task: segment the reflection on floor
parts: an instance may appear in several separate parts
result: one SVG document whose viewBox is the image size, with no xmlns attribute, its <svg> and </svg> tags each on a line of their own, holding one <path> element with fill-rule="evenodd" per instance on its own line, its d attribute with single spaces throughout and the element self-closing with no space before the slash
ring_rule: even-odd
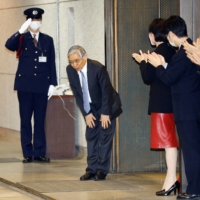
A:
<svg viewBox="0 0 200 200">
<path fill-rule="evenodd" d="M 125 174 L 109 174 L 106 181 L 89 181 L 83 182 L 79 181 L 79 177 L 83 174 L 86 166 L 86 162 L 85 158 L 80 159 L 60 160 L 53 160 L 49 163 L 34 163 L 24 164 L 21 162 L 22 158 L 19 134 L 19 132 L 6 129 L 0 128 L 0 184 L 0 199 L 18 199 L 22 200 L 37 199 L 76 200 L 132 200 L 175 200 L 177 196 L 159 197 L 155 196 L 155 191 L 160 190 L 164 180 L 165 174 L 159 173 L 147 173 Z M 5 180 L 6 183 L 12 183 L 16 186 L 13 187 L 1 182 L 1 180 Z M 44 194 L 43 198 L 31 194 L 29 193 Z"/>
</svg>

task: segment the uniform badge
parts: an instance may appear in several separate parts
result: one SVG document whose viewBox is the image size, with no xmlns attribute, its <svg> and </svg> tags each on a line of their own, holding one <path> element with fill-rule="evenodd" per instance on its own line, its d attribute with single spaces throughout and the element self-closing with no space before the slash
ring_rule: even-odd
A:
<svg viewBox="0 0 200 200">
<path fill-rule="evenodd" d="M 32 15 L 37 15 L 38 13 L 37 9 L 36 11 L 35 9 L 32 13 L 34 14 Z"/>
</svg>

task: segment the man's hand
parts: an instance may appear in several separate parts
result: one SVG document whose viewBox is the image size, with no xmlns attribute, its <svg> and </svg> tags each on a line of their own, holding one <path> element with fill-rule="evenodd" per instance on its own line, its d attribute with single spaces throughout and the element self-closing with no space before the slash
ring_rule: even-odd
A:
<svg viewBox="0 0 200 200">
<path fill-rule="evenodd" d="M 32 21 L 32 20 L 30 17 L 26 22 L 25 21 L 19 30 L 20 35 L 21 34 L 25 32 L 28 28 Z"/>
<path fill-rule="evenodd" d="M 182 45 L 184 46 L 184 50 L 185 49 L 187 54 L 191 54 L 195 52 L 200 51 L 200 46 L 197 44 L 199 43 L 197 39 L 197 42 L 194 42 L 193 45 L 190 44 L 186 41 L 184 41 Z"/>
<path fill-rule="evenodd" d="M 194 63 L 200 66 L 200 53 L 199 52 L 195 52 L 191 54 L 187 54 L 187 57 Z"/>
<path fill-rule="evenodd" d="M 197 38 L 195 43 L 194 41 L 193 44 L 198 50 L 199 53 L 200 49 L 200 38 Z"/>
<path fill-rule="evenodd" d="M 86 125 L 90 128 L 96 127 L 95 126 L 95 122 L 93 121 L 97 119 L 92 115 L 94 114 L 90 113 L 89 115 L 85 116 Z"/>
<path fill-rule="evenodd" d="M 196 42 L 193 42 L 193 45 L 190 44 L 186 41 L 183 42 L 184 49 L 186 50 L 187 57 L 194 63 L 198 65 L 200 65 L 200 38 L 197 38 Z"/>
<path fill-rule="evenodd" d="M 157 68 L 158 66 L 162 65 L 164 68 L 165 64 L 165 60 L 164 57 L 160 55 L 155 53 L 156 52 L 152 52 L 154 53 L 148 54 L 148 62 L 152 65 Z"/>
<path fill-rule="evenodd" d="M 100 117 L 101 124 L 104 129 L 108 128 L 109 124 L 111 125 L 111 123 L 109 115 L 105 115 L 101 114 L 101 119 Z"/>
</svg>

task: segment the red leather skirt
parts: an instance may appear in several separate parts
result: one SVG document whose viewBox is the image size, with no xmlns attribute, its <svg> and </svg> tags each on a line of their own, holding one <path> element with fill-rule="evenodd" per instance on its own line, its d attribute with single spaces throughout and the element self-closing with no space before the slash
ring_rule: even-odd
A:
<svg viewBox="0 0 200 200">
<path fill-rule="evenodd" d="M 151 131 L 150 144 L 150 148 L 163 148 L 178 147 L 178 141 L 176 133 L 174 118 L 174 115 L 171 113 L 151 113 Z"/>
</svg>

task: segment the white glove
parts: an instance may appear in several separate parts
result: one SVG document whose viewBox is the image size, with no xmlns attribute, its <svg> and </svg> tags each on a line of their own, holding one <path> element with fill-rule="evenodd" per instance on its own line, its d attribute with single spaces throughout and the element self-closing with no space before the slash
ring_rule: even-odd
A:
<svg viewBox="0 0 200 200">
<path fill-rule="evenodd" d="M 55 88 L 53 85 L 50 85 L 48 92 L 48 100 L 51 98 L 54 92 Z"/>
<path fill-rule="evenodd" d="M 32 21 L 32 20 L 30 17 L 26 22 L 25 21 L 19 30 L 20 35 L 21 34 L 25 32 L 28 28 Z"/>
</svg>

